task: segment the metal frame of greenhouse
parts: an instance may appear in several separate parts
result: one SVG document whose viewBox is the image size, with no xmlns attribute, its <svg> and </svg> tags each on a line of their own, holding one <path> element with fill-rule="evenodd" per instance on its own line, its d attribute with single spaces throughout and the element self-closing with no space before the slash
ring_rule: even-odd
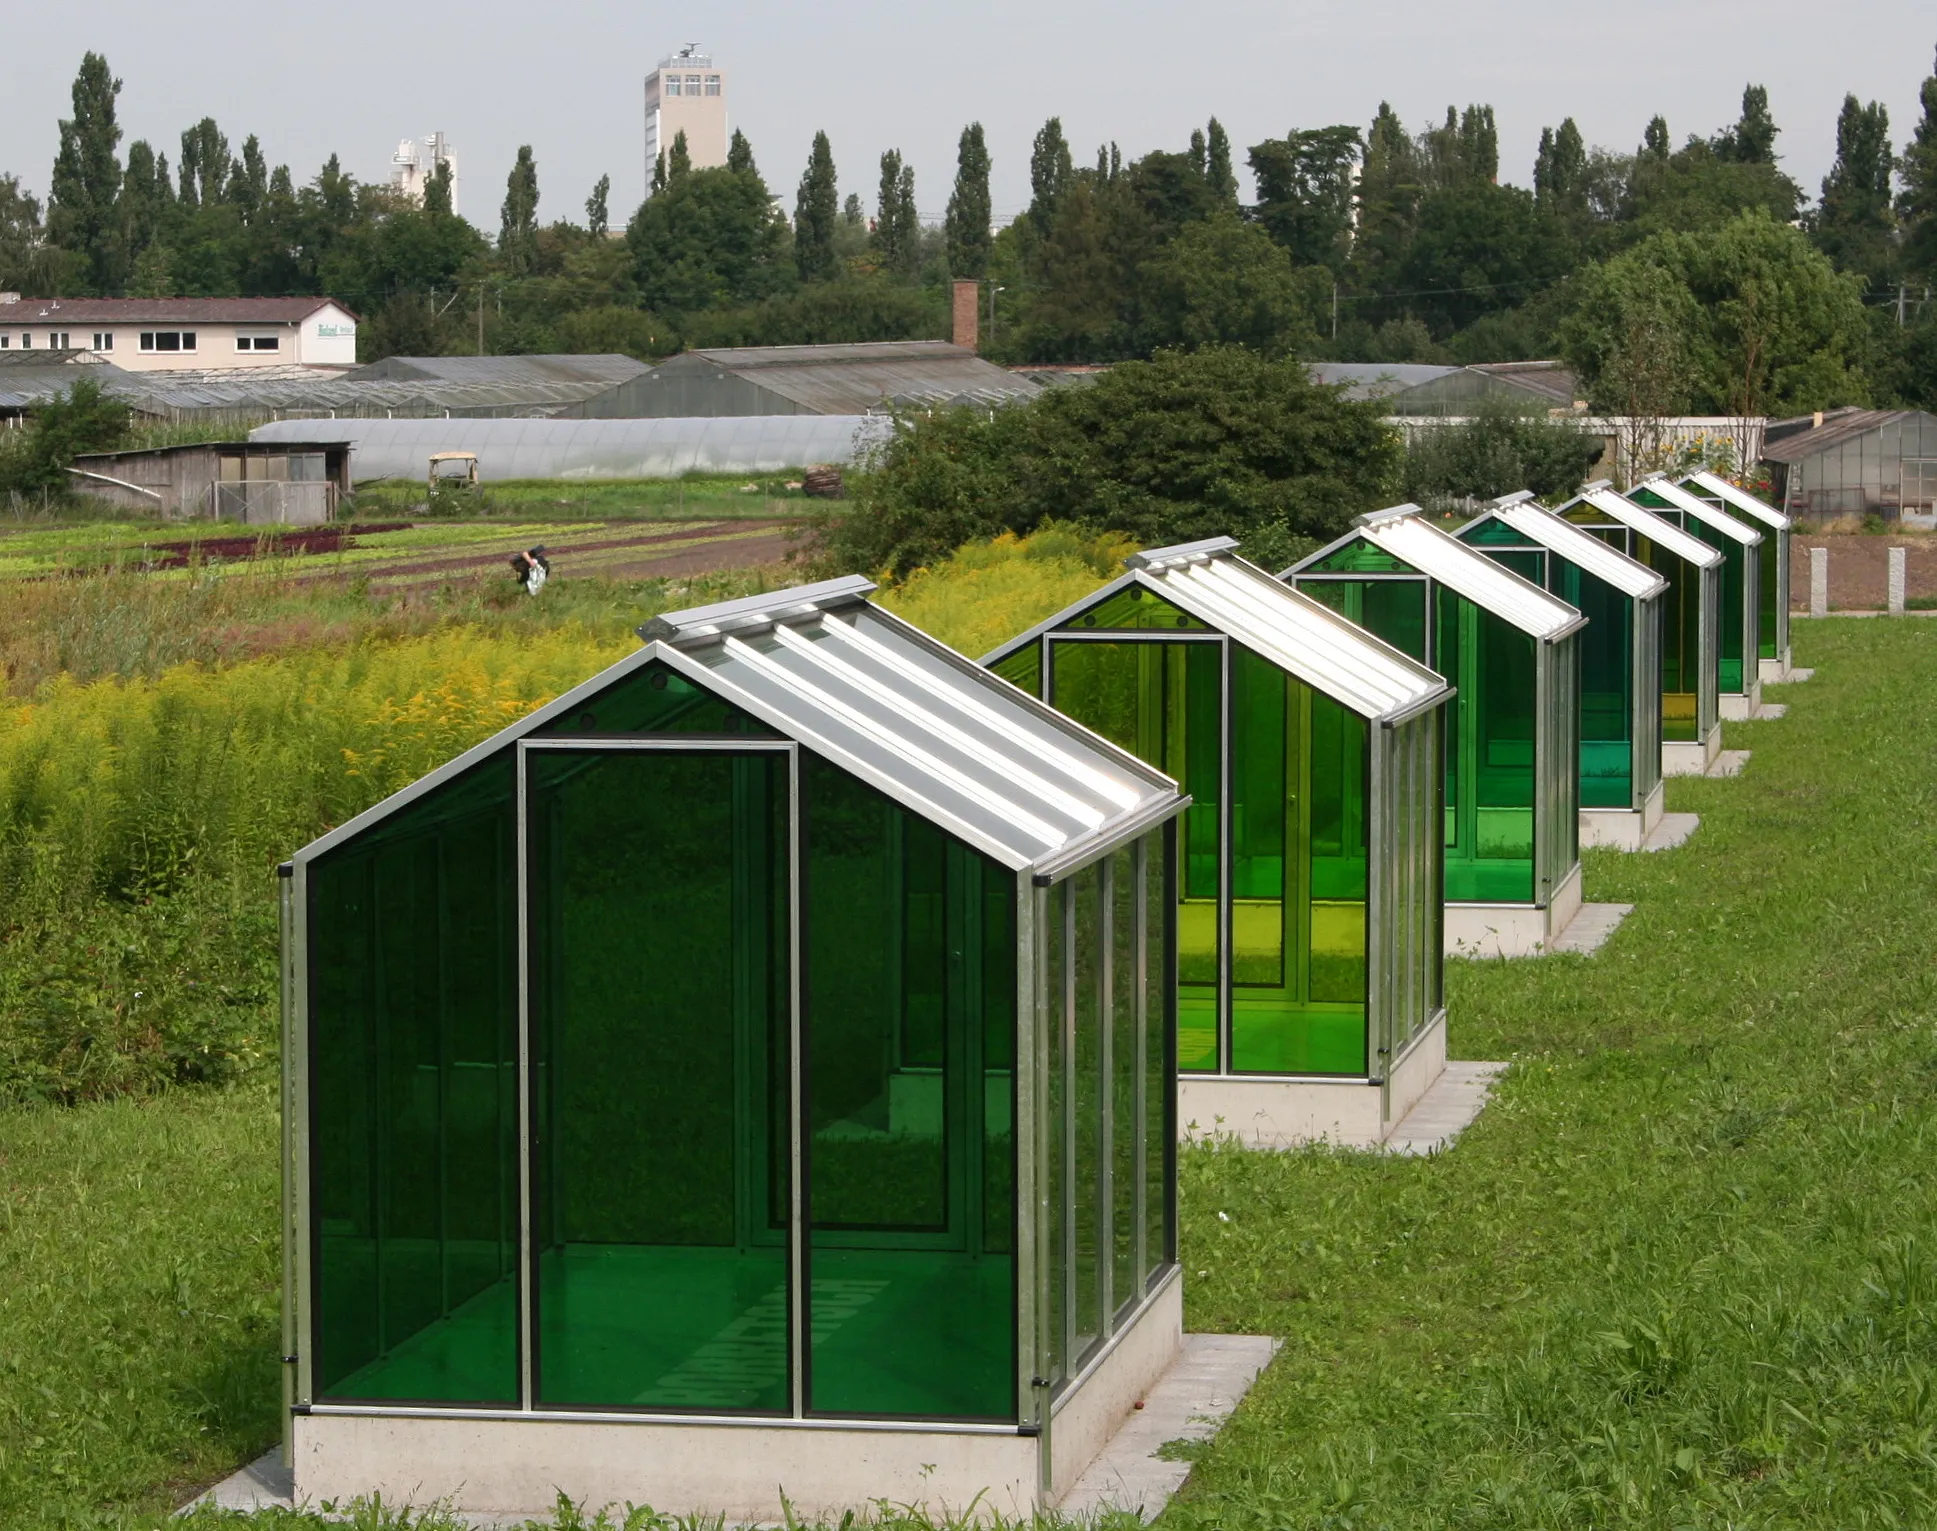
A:
<svg viewBox="0 0 1937 1531">
<path fill-rule="evenodd" d="M 868 602 L 871 582 L 852 577 L 655 618 L 639 651 L 300 851 L 283 869 L 287 1441 L 299 1500 L 447 1501 L 456 1512 L 520 1517 L 570 1498 L 770 1523 L 880 1502 L 1026 1518 L 1058 1503 L 1179 1352 L 1172 917 L 1177 819 L 1190 805 L 1169 779 Z"/>
<path fill-rule="evenodd" d="M 1355 518 L 1352 531 L 1279 575 L 1447 678 L 1457 689 L 1457 721 L 1445 742 L 1445 941 L 1448 955 L 1524 956 L 1550 949 L 1582 905 L 1578 810 L 1579 634 L 1587 621 L 1578 610 L 1433 525 L 1416 505 L 1406 504 Z"/>
<path fill-rule="evenodd" d="M 1590 532 L 1663 577 L 1669 586 L 1662 599 L 1661 683 L 1663 776 L 1706 774 L 1722 751 L 1717 685 L 1722 554 L 1669 521 L 1614 492 L 1608 480 L 1596 480 L 1551 513 Z"/>
<path fill-rule="evenodd" d="M 1659 683 L 1663 597 L 1669 586 L 1662 576 L 1538 504 L 1530 490 L 1496 499 L 1490 509 L 1455 535 L 1574 606 L 1589 619 L 1581 638 L 1579 783 L 1581 844 L 1639 851 L 1662 819 L 1665 791 L 1661 770 L 1662 699 Z"/>
<path fill-rule="evenodd" d="M 1758 667 L 1762 684 L 1786 683 L 1794 677 L 1790 631 L 1793 519 L 1778 509 L 1714 473 L 1703 470 L 1681 479 L 1681 488 L 1764 531 L 1766 541 L 1761 565 L 1758 646 Z"/>
<path fill-rule="evenodd" d="M 1665 474 L 1653 474 L 1631 486 L 1626 496 L 1724 555 L 1720 592 L 1717 685 L 1720 718 L 1738 721 L 1756 717 L 1761 705 L 1760 647 L 1764 557 L 1773 553 L 1760 528 L 1744 521 L 1682 487 Z"/>
<path fill-rule="evenodd" d="M 984 656 L 984 665 L 1178 780 L 1193 802 L 1179 825 L 1178 996 L 1179 1127 L 1186 1137 L 1226 1133 L 1260 1147 L 1321 1139 L 1360 1146 L 1381 1143 L 1445 1068 L 1440 821 L 1443 714 L 1452 689 L 1429 669 L 1235 555 L 1236 541 L 1219 538 L 1132 555 L 1126 574 Z"/>
</svg>

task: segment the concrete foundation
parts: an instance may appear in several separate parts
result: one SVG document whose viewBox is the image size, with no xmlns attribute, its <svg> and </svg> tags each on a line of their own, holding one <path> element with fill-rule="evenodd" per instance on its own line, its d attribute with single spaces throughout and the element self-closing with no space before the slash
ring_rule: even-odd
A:
<svg viewBox="0 0 1937 1531">
<path fill-rule="evenodd" d="M 1663 783 L 1658 782 L 1639 810 L 1596 808 L 1579 810 L 1579 833 L 1581 848 L 1602 847 L 1630 851 L 1640 850 L 1660 822 L 1664 811 L 1665 789 Z"/>
<path fill-rule="evenodd" d="M 1721 729 L 1719 723 L 1703 739 L 1696 741 L 1664 741 L 1662 747 L 1662 770 L 1664 776 L 1707 774 L 1721 752 Z"/>
<path fill-rule="evenodd" d="M 835 1522 L 882 1499 L 934 1518 L 1025 1519 L 1055 1508 L 1176 1359 L 1182 1341 L 1182 1283 L 1175 1269 L 1138 1318 L 1063 1396 L 1044 1434 L 923 1424 L 871 1426 L 838 1422 L 705 1422 L 642 1418 L 311 1411 L 293 1419 L 294 1502 L 382 1497 L 387 1507 L 445 1505 L 457 1514 L 484 1523 L 546 1518 L 561 1492 L 588 1509 L 648 1503 L 662 1514 L 724 1519 L 728 1525 L 823 1519 Z"/>
<path fill-rule="evenodd" d="M 1763 685 L 1798 683 L 1809 678 L 1813 671 L 1805 670 L 1798 671 L 1793 666 L 1793 650 L 1785 650 L 1778 658 L 1762 658 L 1758 660 L 1759 679 Z"/>
<path fill-rule="evenodd" d="M 1725 721 L 1744 721 L 1756 717 L 1761 706 L 1761 682 L 1758 659 L 1758 672 L 1749 678 L 1745 691 L 1741 693 L 1721 693 L 1718 699 L 1719 717 Z"/>
<path fill-rule="evenodd" d="M 1442 1009 L 1392 1065 L 1386 1087 L 1363 1079 L 1285 1078 L 1223 1075 L 1179 1074 L 1178 1121 L 1183 1142 L 1228 1139 L 1253 1149 L 1283 1149 L 1320 1141 L 1348 1147 L 1378 1147 L 1434 1084 L 1446 1066 L 1446 1022 Z"/>
<path fill-rule="evenodd" d="M 1515 958 L 1538 955 L 1550 949 L 1581 908 L 1581 868 L 1577 864 L 1554 892 L 1547 905 L 1445 903 L 1444 910 L 1444 949 L 1446 956 Z"/>
</svg>

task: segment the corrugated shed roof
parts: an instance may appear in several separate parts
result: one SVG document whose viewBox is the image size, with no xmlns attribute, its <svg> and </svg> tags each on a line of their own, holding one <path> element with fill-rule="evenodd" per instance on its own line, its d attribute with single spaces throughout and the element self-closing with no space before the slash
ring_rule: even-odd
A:
<svg viewBox="0 0 1937 1531">
<path fill-rule="evenodd" d="M 907 341 L 836 345 L 706 349 L 687 352 L 661 366 L 692 365 L 691 359 L 713 365 L 821 414 L 862 414 L 889 404 L 996 403 L 1035 397 L 1042 391 L 1037 383 L 991 363 L 971 351 L 944 341 Z"/>
<path fill-rule="evenodd" d="M 1327 385 L 1344 384 L 1344 397 L 1354 400 L 1385 397 L 1448 375 L 1461 369 L 1447 365 L 1327 362 L 1310 362 L 1306 369 L 1314 382 Z"/>
<path fill-rule="evenodd" d="M 1014 871 L 1045 870 L 1160 823 L 1185 803 L 1170 779 L 865 600 L 871 581 L 847 579 L 661 616 L 642 629 L 643 649 L 298 853 L 308 860 L 357 836 L 426 791 L 594 700 L 602 691 L 644 665 L 661 661 Z"/>
<path fill-rule="evenodd" d="M 1722 562 L 1722 552 L 1682 530 L 1653 511 L 1635 504 L 1607 487 L 1591 487 L 1554 510 L 1560 516 L 1577 504 L 1591 504 L 1610 519 L 1630 528 L 1689 564 L 1699 568 L 1707 568 Z"/>
<path fill-rule="evenodd" d="M 1761 460 L 1774 463 L 1793 463 L 1888 425 L 1921 418 L 1926 430 L 1937 430 L 1937 417 L 1922 411 L 1910 410 L 1891 411 L 1850 409 L 1827 416 L 1821 428 L 1805 429 L 1766 441 Z"/>
<path fill-rule="evenodd" d="M 1578 384 L 1575 374 L 1565 363 L 1553 360 L 1524 361 L 1475 364 L 1466 369 L 1547 397 L 1557 407 L 1571 408 L 1578 395 Z"/>
<path fill-rule="evenodd" d="M 1536 546 L 1543 547 L 1632 598 L 1652 599 L 1668 588 L 1665 578 L 1612 546 L 1530 500 L 1494 508 L 1462 530 L 1460 537 L 1489 519 L 1499 520 Z"/>
<path fill-rule="evenodd" d="M 326 297 L 192 298 L 79 298 L 33 299 L 23 297 L 18 303 L 0 305 L 0 324 L 131 323 L 231 323 L 246 324 L 299 323 L 323 307 L 334 306 L 354 319 L 356 315 L 344 305 Z"/>
<path fill-rule="evenodd" d="M 540 354 L 505 356 L 450 356 L 416 357 L 393 356 L 355 369 L 344 376 L 350 381 L 428 381 L 481 385 L 568 384 L 599 383 L 609 387 L 648 371 L 648 364 L 623 353 L 592 354 Z"/>
<path fill-rule="evenodd" d="M 1408 565 L 1534 637 L 1545 641 L 1557 640 L 1585 620 L 1576 609 L 1429 523 L 1417 505 L 1406 504 L 1356 518 L 1353 532 L 1295 565 L 1280 578 L 1288 578 L 1356 537 L 1361 537 Z"/>
<path fill-rule="evenodd" d="M 1635 485 L 1635 489 L 1645 490 L 1670 502 L 1675 508 L 1705 524 L 1731 540 L 1745 546 L 1758 545 L 1764 538 L 1758 527 L 1747 524 L 1686 491 L 1669 479 L 1661 477 L 1651 477 Z"/>
<path fill-rule="evenodd" d="M 1715 474 L 1702 470 L 1688 476 L 1684 483 L 1691 483 L 1720 498 L 1730 507 L 1752 518 L 1762 525 L 1777 531 L 1787 531 L 1793 527 L 1792 519 L 1775 507 Z"/>
<path fill-rule="evenodd" d="M 1364 718 L 1376 719 L 1410 713 L 1451 689 L 1441 677 L 1319 602 L 1287 586 L 1232 553 L 1236 545 L 1230 538 L 1153 550 L 1136 555 L 1130 572 L 983 657 L 983 665 L 992 665 L 1045 633 L 1058 629 L 1133 584 L 1148 589 Z"/>
<path fill-rule="evenodd" d="M 880 417 L 792 415 L 598 420 L 466 419 L 292 419 L 260 426 L 249 434 L 252 441 L 346 441 L 352 444 L 351 472 L 359 482 L 388 477 L 418 478 L 426 472 L 430 453 L 466 450 L 477 454 L 481 473 L 489 479 L 621 479 L 675 477 L 690 471 L 721 473 L 768 473 L 820 463 L 849 463 L 880 439 L 891 423 Z"/>
</svg>

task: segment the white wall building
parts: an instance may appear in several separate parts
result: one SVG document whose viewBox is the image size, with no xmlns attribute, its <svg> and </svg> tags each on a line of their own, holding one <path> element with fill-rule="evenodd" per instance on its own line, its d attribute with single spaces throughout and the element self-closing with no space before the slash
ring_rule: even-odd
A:
<svg viewBox="0 0 1937 1531">
<path fill-rule="evenodd" d="M 449 166 L 451 181 L 451 211 L 460 214 L 458 161 L 446 135 L 441 132 L 432 132 L 420 143 L 410 139 L 401 140 L 392 158 L 391 189 L 415 205 L 422 205 L 426 185 L 441 166 Z"/>
<path fill-rule="evenodd" d="M 297 366 L 347 368 L 356 365 L 356 315 L 328 298 L 33 299 L 0 292 L 0 351 L 89 351 L 127 371 L 215 370 Z"/>
<path fill-rule="evenodd" d="M 723 166 L 727 160 L 729 130 L 724 74 L 709 54 L 700 53 L 698 44 L 690 44 L 664 60 L 645 81 L 645 170 L 649 187 L 661 152 L 669 155 L 675 139 L 682 130 L 686 135 L 691 164 L 696 169 Z"/>
</svg>

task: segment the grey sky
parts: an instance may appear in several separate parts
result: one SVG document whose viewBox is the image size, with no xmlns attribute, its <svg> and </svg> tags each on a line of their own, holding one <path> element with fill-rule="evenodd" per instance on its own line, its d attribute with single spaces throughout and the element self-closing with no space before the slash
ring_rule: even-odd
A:
<svg viewBox="0 0 1937 1531">
<path fill-rule="evenodd" d="M 770 184 L 789 204 L 815 128 L 830 132 L 843 186 L 872 205 L 879 153 L 896 146 L 916 165 L 922 215 L 937 218 L 945 205 L 960 126 L 977 117 L 988 127 L 999 216 L 1026 203 L 1029 140 L 1047 114 L 1060 114 L 1081 159 L 1114 138 L 1127 156 L 1184 145 L 1191 128 L 1219 115 L 1238 148 L 1296 127 L 1368 122 L 1383 98 L 1416 130 L 1453 103 L 1492 102 L 1498 114 L 1503 179 L 1526 185 L 1540 128 L 1573 114 L 1590 143 L 1631 150 L 1652 112 L 1664 113 L 1676 142 L 1733 121 L 1745 80 L 1768 85 L 1786 167 L 1812 196 L 1833 155 L 1835 117 L 1845 91 L 1886 103 L 1899 147 L 1916 121 L 1918 83 L 1931 71 L 1937 12 L 1911 0 L 1863 0 L 1836 8 L 1779 0 L 1752 7 L 1713 0 L 1629 0 L 1617 7 L 1516 0 L 1326 6 L 1214 0 L 1183 7 L 1144 0 L 988 0 L 975 8 L 859 0 L 692 0 L 679 6 L 582 0 L 438 6 L 342 0 L 328 6 L 230 0 L 47 0 L 10 7 L 8 86 L 0 94 L 0 167 L 44 195 L 73 74 L 84 49 L 102 50 L 125 85 L 119 107 L 127 138 L 146 137 L 175 161 L 181 129 L 212 114 L 234 143 L 256 131 L 269 158 L 308 180 L 332 150 L 361 179 L 384 179 L 396 140 L 445 130 L 460 156 L 465 214 L 494 232 L 506 174 L 520 142 L 535 146 L 544 218 L 575 217 L 599 174 L 611 172 L 616 223 L 643 195 L 641 80 L 660 56 L 697 39 L 731 70 L 730 107 Z"/>
</svg>

